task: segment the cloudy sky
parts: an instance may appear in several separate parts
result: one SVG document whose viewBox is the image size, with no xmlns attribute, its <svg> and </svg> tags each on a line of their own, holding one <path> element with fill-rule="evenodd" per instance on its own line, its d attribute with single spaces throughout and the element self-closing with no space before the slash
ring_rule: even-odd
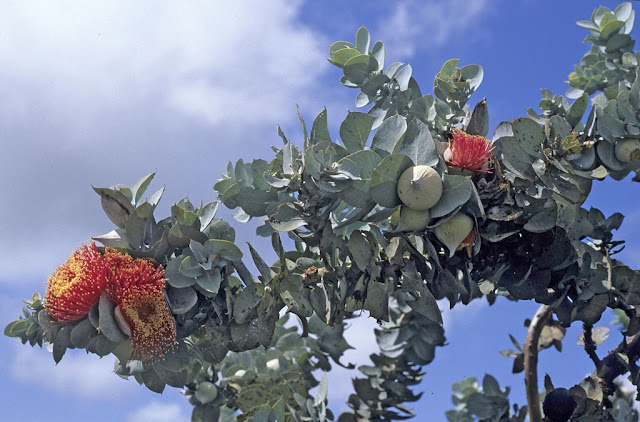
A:
<svg viewBox="0 0 640 422">
<path fill-rule="evenodd" d="M 325 61 L 330 42 L 351 39 L 362 24 L 387 45 L 387 62 L 409 62 L 425 94 L 443 62 L 453 57 L 485 67 L 485 80 L 474 101 L 487 98 L 493 128 L 501 121 L 524 115 L 524 108 L 538 105 L 540 87 L 564 94 L 566 77 L 585 52 L 582 40 L 587 33 L 573 24 L 577 19 L 587 19 L 600 2 L 613 9 L 617 1 L 402 0 L 394 2 L 273 0 L 269 1 L 105 2 L 4 0 L 0 4 L 0 246 L 0 319 L 3 325 L 19 316 L 21 300 L 44 290 L 47 275 L 81 243 L 112 229 L 90 185 L 133 184 L 139 177 L 158 170 L 151 189 L 167 186 L 156 214 L 166 216 L 172 203 L 187 195 L 195 202 L 215 200 L 213 185 L 229 160 L 269 158 L 270 145 L 277 145 L 276 124 L 280 124 L 291 139 L 301 141 L 295 111 L 298 104 L 309 123 L 326 105 L 334 137 L 347 109 L 354 110 L 354 93 L 337 83 L 341 72 Z M 36 410 L 53 422 L 83 420 L 89 415 L 96 421 L 188 421 L 191 408 L 177 390 L 168 390 L 160 396 L 112 374 L 113 360 L 69 352 L 57 367 L 47 351 L 22 346 L 18 340 L 1 337 L 0 392 L 4 400 L 3 418 L 13 421 Z M 536 305 L 501 303 L 491 308 L 479 301 L 464 309 L 458 308 L 445 314 L 448 345 L 439 350 L 419 389 L 425 393 L 416 410 L 437 420 L 450 405 L 450 386 L 453 381 L 490 372 L 512 387 L 512 398 L 524 405 L 521 376 L 510 376 L 511 363 L 497 352 L 510 346 L 508 332 L 524 340 L 523 319 L 532 315 Z M 623 227 L 629 245 L 621 257 L 633 265 L 640 257 L 638 208 L 640 188 L 627 181 L 621 183 L 603 182 L 596 185 L 590 203 L 608 214 L 619 210 L 628 216 Z M 572 330 L 566 342 L 562 367 L 554 350 L 543 353 L 540 372 L 552 372 L 558 384 L 572 385 L 588 371 L 588 358 L 574 343 L 578 332 Z M 337 411 L 349 391 L 346 372 L 331 377 L 330 406 Z M 363 347 L 346 357 L 359 363 L 372 352 L 370 335 L 352 328 L 350 342 Z M 238 230 L 240 240 L 253 240 L 251 228 Z M 373 327 L 371 320 L 357 326 Z"/>
</svg>

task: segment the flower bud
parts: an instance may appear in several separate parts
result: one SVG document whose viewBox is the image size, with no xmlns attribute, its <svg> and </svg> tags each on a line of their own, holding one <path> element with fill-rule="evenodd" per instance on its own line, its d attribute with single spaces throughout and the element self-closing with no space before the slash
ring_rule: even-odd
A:
<svg viewBox="0 0 640 422">
<path fill-rule="evenodd" d="M 619 140 L 615 144 L 615 155 L 618 160 L 626 163 L 634 161 L 640 159 L 640 140 L 628 138 Z"/>
<path fill-rule="evenodd" d="M 216 399 L 218 394 L 216 385 L 210 382 L 206 381 L 198 384 L 198 388 L 195 393 L 195 397 L 203 404 L 209 403 Z"/>
<path fill-rule="evenodd" d="M 449 257 L 452 257 L 459 248 L 468 246 L 473 244 L 473 239 L 469 239 L 472 234 L 475 238 L 475 229 L 473 219 L 467 215 L 459 212 L 443 223 L 435 227 L 434 231 L 437 239 L 445 245 L 449 251 Z"/>
<path fill-rule="evenodd" d="M 403 172 L 398 181 L 397 192 L 400 199 L 406 206 L 416 211 L 424 211 L 434 206 L 442 196 L 443 186 L 439 173 L 431 167 L 426 165 L 417 165 L 409 168 Z"/>
<path fill-rule="evenodd" d="M 400 210 L 400 219 L 396 231 L 424 231 L 429 223 L 431 219 L 429 210 L 420 211 L 412 209 L 406 206 L 402 206 Z"/>
</svg>

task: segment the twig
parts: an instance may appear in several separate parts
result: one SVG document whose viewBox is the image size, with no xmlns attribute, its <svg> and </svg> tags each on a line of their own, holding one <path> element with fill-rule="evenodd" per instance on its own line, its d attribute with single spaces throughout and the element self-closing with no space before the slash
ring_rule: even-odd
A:
<svg viewBox="0 0 640 422">
<path fill-rule="evenodd" d="M 528 409 L 529 418 L 531 422 L 541 422 L 540 399 L 539 400 L 537 367 L 538 359 L 538 348 L 539 338 L 543 328 L 551 315 L 552 311 L 547 305 L 541 305 L 536 312 L 531 321 L 524 346 L 524 363 L 525 385 Z"/>
<path fill-rule="evenodd" d="M 592 324 L 583 323 L 584 337 L 584 347 L 586 352 L 593 362 L 596 368 L 598 368 L 601 362 L 596 352 L 596 346 L 593 341 L 592 334 Z"/>
<path fill-rule="evenodd" d="M 372 203 L 364 207 L 359 211 L 336 226 L 334 230 L 338 230 L 354 222 L 359 221 L 368 215 L 375 207 L 375 203 Z"/>
</svg>

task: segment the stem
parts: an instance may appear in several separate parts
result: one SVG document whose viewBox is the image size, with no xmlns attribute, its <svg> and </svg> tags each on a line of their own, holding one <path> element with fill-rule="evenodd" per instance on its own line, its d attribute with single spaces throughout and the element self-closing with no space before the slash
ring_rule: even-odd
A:
<svg viewBox="0 0 640 422">
<path fill-rule="evenodd" d="M 525 385 L 528 409 L 529 418 L 531 422 L 541 422 L 540 402 L 538 388 L 538 376 L 537 371 L 539 338 L 543 328 L 551 315 L 552 311 L 547 305 L 541 305 L 536 312 L 532 319 L 527 335 L 524 347 L 524 363 Z"/>
<path fill-rule="evenodd" d="M 596 346 L 593 341 L 592 334 L 592 324 L 583 323 L 584 337 L 584 347 L 586 352 L 593 362 L 597 369 L 600 364 L 600 360 L 596 352 Z"/>
<path fill-rule="evenodd" d="M 628 368 L 615 356 L 619 353 L 623 353 L 627 355 L 630 363 L 633 362 L 637 362 L 640 358 L 640 335 L 636 334 L 635 336 L 627 338 L 624 340 L 602 360 L 596 369 L 595 374 L 611 392 L 615 390 L 615 386 L 614 382 L 615 378 L 628 372 Z"/>
</svg>

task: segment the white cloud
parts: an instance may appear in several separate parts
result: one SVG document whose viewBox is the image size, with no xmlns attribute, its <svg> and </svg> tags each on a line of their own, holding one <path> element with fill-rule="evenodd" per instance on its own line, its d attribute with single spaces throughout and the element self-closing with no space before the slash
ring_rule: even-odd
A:
<svg viewBox="0 0 640 422">
<path fill-rule="evenodd" d="M 116 398 L 130 393 L 136 388 L 140 388 L 135 382 L 118 377 L 113 371 L 113 360 L 111 356 L 99 359 L 94 355 L 87 356 L 84 352 L 76 351 L 68 351 L 60 363 L 55 365 L 51 355 L 44 350 L 21 345 L 15 345 L 15 355 L 13 361 L 8 365 L 11 377 L 18 382 L 36 384 L 61 396 L 73 396 L 85 398 L 104 400 Z"/>
<path fill-rule="evenodd" d="M 172 403 L 167 403 L 151 402 L 128 416 L 126 421 L 135 422 L 177 422 L 190 420 L 190 416 L 186 415 L 178 404 Z"/>
<path fill-rule="evenodd" d="M 443 319 L 443 326 L 446 334 L 447 331 L 452 331 L 456 329 L 456 325 L 464 325 L 465 320 L 470 321 L 479 313 L 489 308 L 490 306 L 484 297 L 481 297 L 471 301 L 467 306 L 459 303 L 452 309 L 450 308 L 448 300 L 444 299 L 439 301 L 439 307 L 440 307 Z M 462 329 L 465 327 L 460 327 L 458 328 Z"/>
<path fill-rule="evenodd" d="M 483 14 L 490 0 L 478 0 L 474 1 L 460 0 L 429 0 L 425 1 L 413 0 L 394 2 L 394 10 L 390 18 L 386 18 L 380 25 L 381 32 L 380 37 L 394 54 L 398 57 L 411 57 L 420 49 L 434 48 L 444 45 L 450 37 L 462 33 L 469 34 L 478 26 L 473 23 Z"/>
<path fill-rule="evenodd" d="M 0 9 L 0 53 L 2 68 L 0 79 L 13 84 L 2 83 L 4 94 L 9 94 L 10 106 L 5 105 L 5 117 L 29 119 L 34 108 L 47 104 L 51 110 L 74 120 L 78 131 L 90 130 L 88 123 L 103 116 L 99 111 L 115 107 L 125 107 L 143 100 L 158 101 L 177 112 L 204 118 L 210 124 L 233 121 L 270 122 L 283 117 L 282 108 L 291 109 L 290 94 L 311 85 L 323 69 L 325 40 L 295 21 L 300 1 L 188 2 L 130 2 L 120 1 L 101 3 L 66 0 L 61 2 L 4 2 Z"/>
<path fill-rule="evenodd" d="M 269 145 L 279 144 L 274 125 L 297 126 L 294 104 L 299 103 L 304 113 L 318 113 L 324 104 L 331 106 L 333 95 L 318 88 L 318 81 L 330 67 L 325 60 L 326 38 L 299 21 L 300 1 L 186 2 L 87 2 L 63 0 L 54 4 L 45 0 L 32 2 L 8 1 L 0 3 L 0 161 L 0 195 L 7 205 L 0 209 L 0 249 L 13 252 L 0 256 L 0 283 L 13 284 L 29 282 L 44 285 L 47 275 L 84 241 L 113 229 L 100 210 L 99 200 L 89 185 L 133 184 L 140 176 L 158 170 L 155 189 L 167 183 L 167 192 L 156 214 L 164 218 L 171 203 L 187 195 L 196 203 L 216 199 L 211 188 L 229 160 L 259 158 L 270 152 Z"/>
</svg>

